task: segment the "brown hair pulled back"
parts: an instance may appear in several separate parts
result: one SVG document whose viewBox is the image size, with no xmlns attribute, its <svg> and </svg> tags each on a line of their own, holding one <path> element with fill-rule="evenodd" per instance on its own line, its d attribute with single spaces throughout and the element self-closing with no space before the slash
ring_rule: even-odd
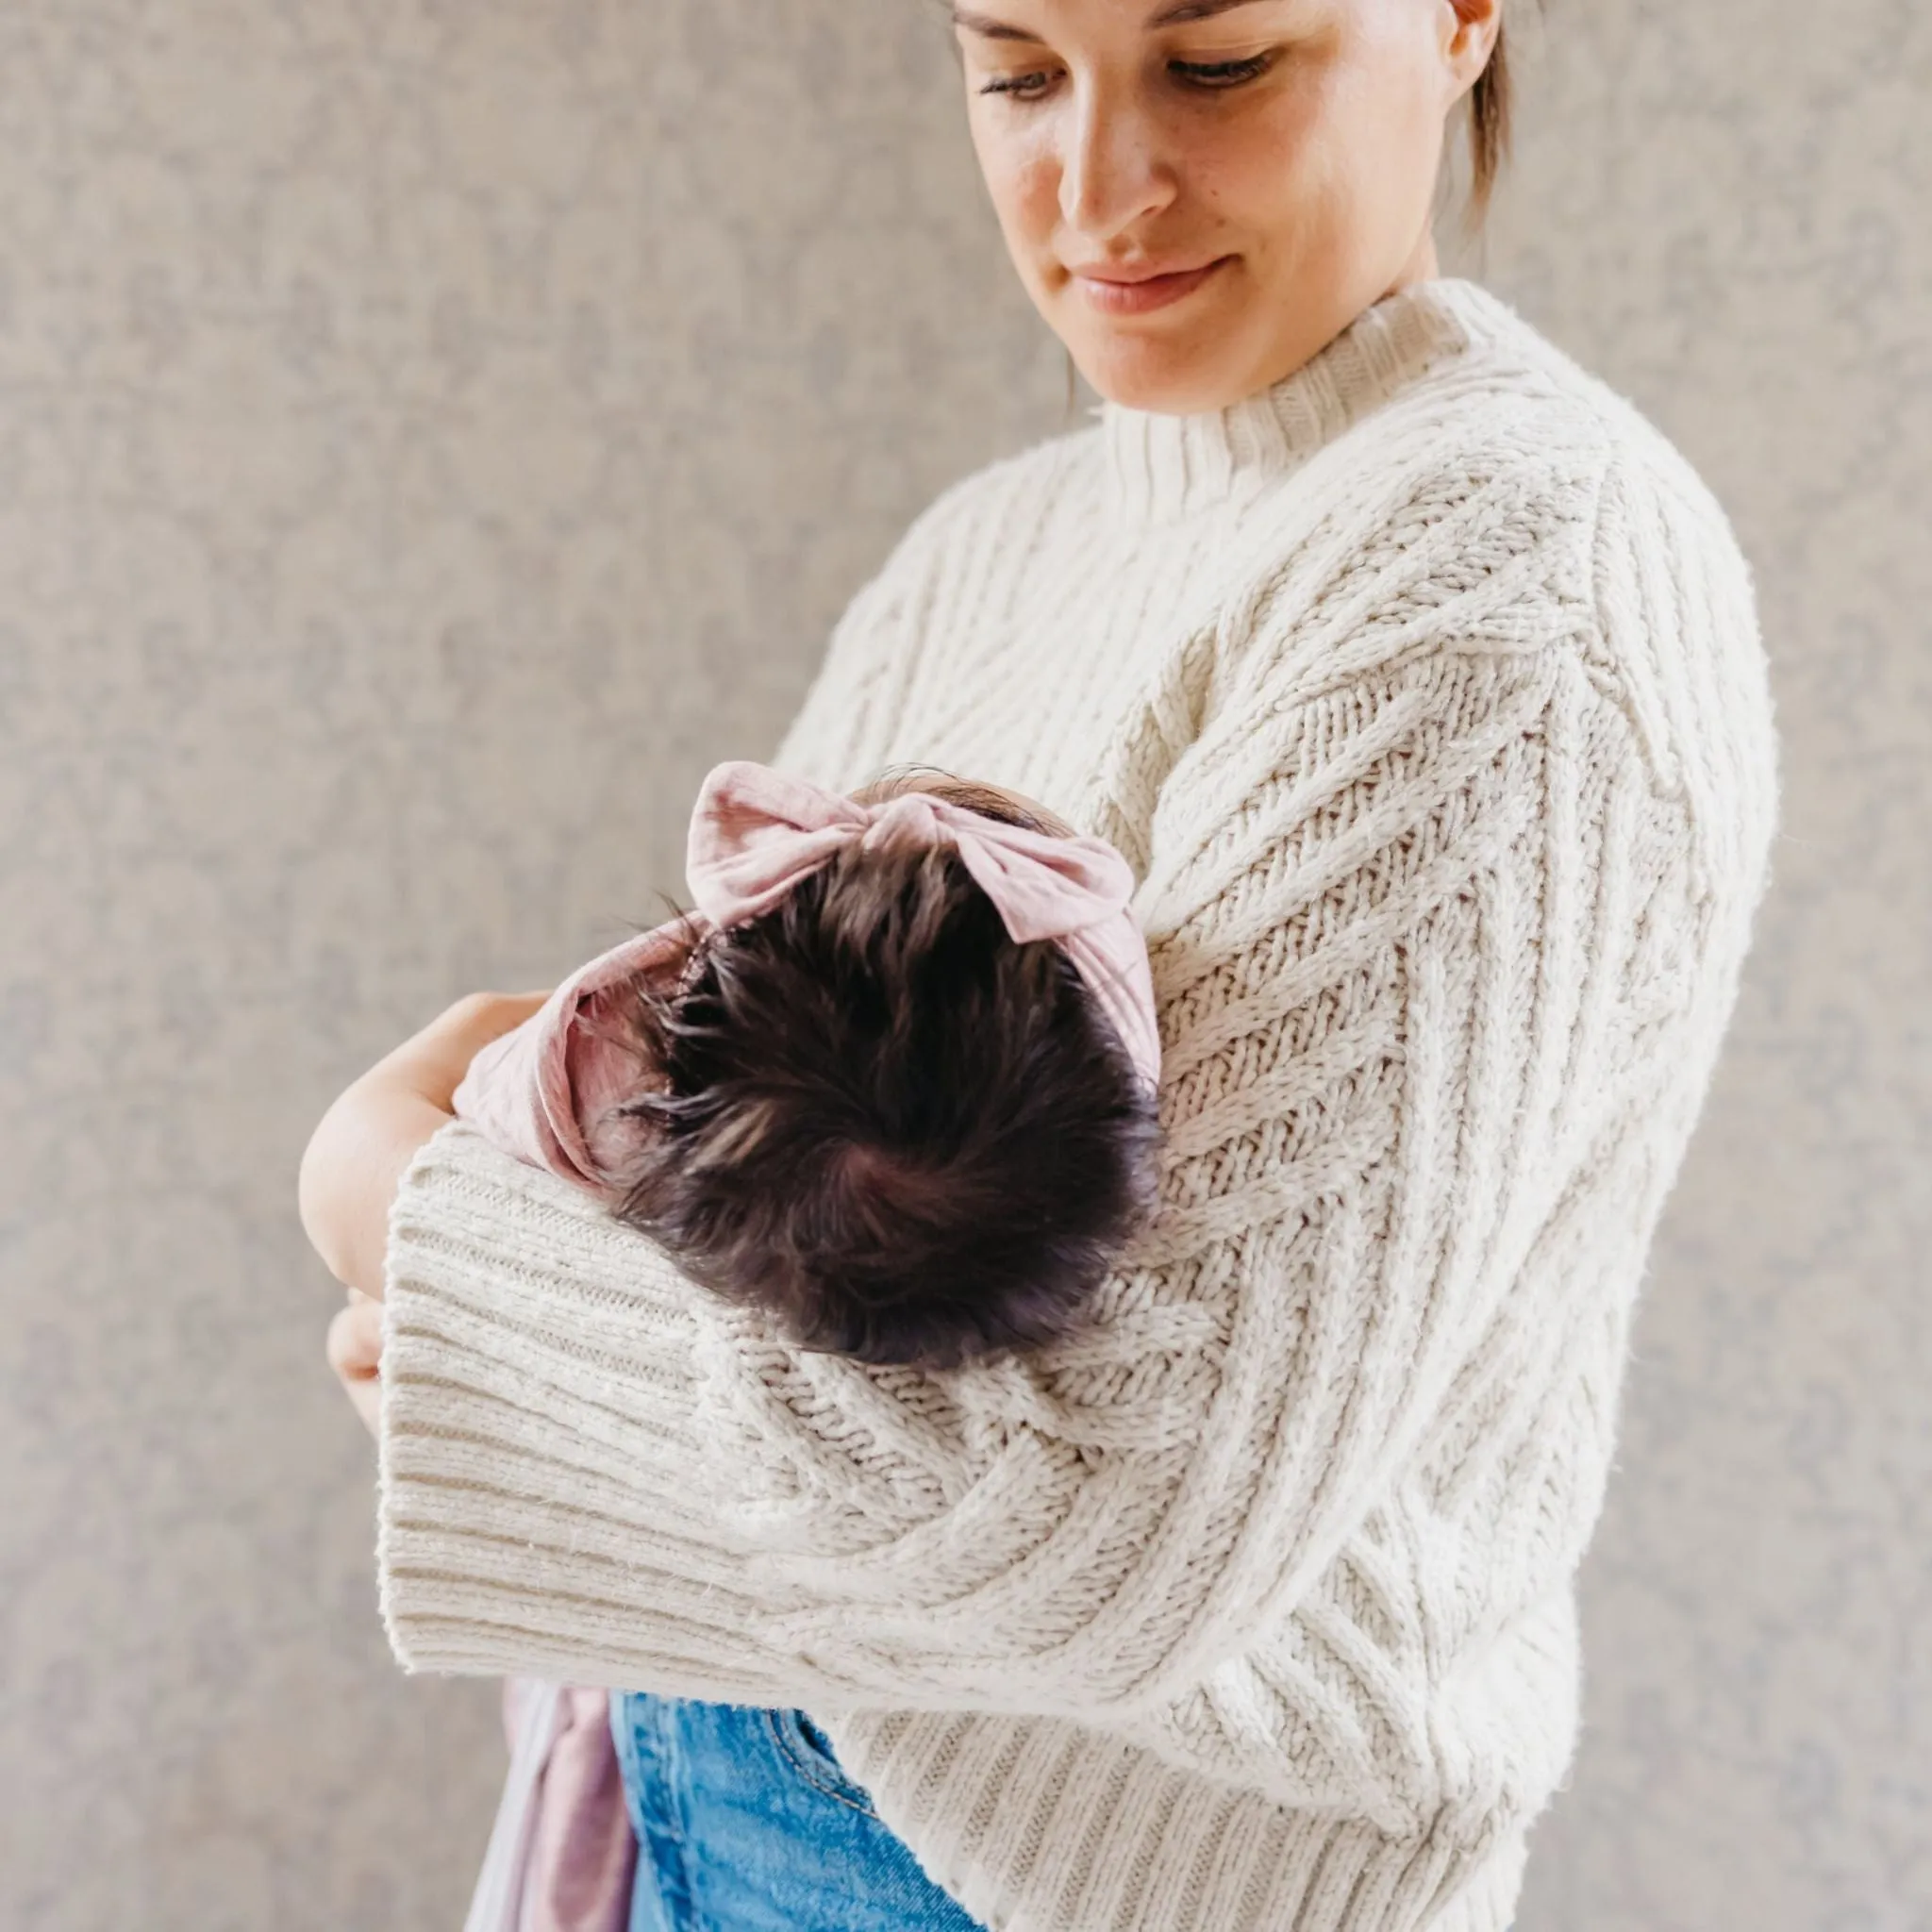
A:
<svg viewBox="0 0 1932 1932">
<path fill-rule="evenodd" d="M 1488 208 L 1509 151 L 1513 107 L 1512 76 L 1508 58 L 1506 25 L 1500 24 L 1490 60 L 1472 92 L 1468 109 L 1471 162 L 1470 217 L 1474 224 L 1479 224 Z"/>
</svg>

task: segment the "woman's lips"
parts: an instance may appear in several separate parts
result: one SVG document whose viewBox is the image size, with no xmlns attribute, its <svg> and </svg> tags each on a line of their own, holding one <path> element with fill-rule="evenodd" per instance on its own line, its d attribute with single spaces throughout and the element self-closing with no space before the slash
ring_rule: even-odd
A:
<svg viewBox="0 0 1932 1932">
<path fill-rule="evenodd" d="M 1233 258 L 1225 256 L 1197 268 L 1158 275 L 1136 280 L 1108 280 L 1094 273 L 1075 271 L 1072 277 L 1087 300 L 1099 310 L 1109 315 L 1131 315 L 1151 312 L 1185 298 Z"/>
</svg>

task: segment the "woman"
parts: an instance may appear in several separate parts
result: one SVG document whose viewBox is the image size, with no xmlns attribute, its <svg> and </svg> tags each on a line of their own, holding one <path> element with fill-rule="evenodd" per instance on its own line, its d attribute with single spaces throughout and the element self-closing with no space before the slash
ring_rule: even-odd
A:
<svg viewBox="0 0 1932 1932">
<path fill-rule="evenodd" d="M 779 762 L 841 788 L 910 758 L 1010 784 L 1114 843 L 1134 862 L 1163 1018 L 1165 1170 L 1159 1221 L 1109 1284 L 1100 1339 L 943 1376 L 874 1370 L 795 1351 L 698 1294 L 641 1241 L 447 1120 L 467 1057 L 529 1004 L 466 1001 L 350 1091 L 306 1163 L 305 1215 L 339 1274 L 390 1295 L 382 1407 L 381 1590 L 392 1643 L 411 1669 L 543 1673 L 628 1690 L 616 1725 L 644 1842 L 634 1925 L 993 1926 L 1004 1932 L 1501 1932 L 1516 1900 L 1529 1826 L 1563 1776 L 1576 1731 L 1574 1574 L 1601 1503 L 1629 1314 L 1650 1237 L 1707 1087 L 1764 878 L 1774 808 L 1774 744 L 1747 573 L 1722 513 L 1663 440 L 1490 295 L 1438 275 L 1429 225 L 1446 123 L 1472 94 L 1478 190 L 1494 173 L 1506 106 L 1496 0 L 991 0 L 955 9 L 975 146 L 1018 271 L 1106 407 L 1100 424 L 973 475 L 932 506 L 848 612 Z"/>
</svg>

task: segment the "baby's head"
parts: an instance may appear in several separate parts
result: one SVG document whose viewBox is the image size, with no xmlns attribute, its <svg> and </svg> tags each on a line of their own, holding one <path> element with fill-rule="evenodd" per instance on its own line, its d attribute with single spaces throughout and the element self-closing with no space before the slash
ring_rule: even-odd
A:
<svg viewBox="0 0 1932 1932">
<path fill-rule="evenodd" d="M 1069 1332 L 1152 1199 L 1157 1129 L 1145 1046 L 1130 1051 L 1091 959 L 1055 939 L 1018 941 L 956 844 L 891 835 L 846 841 L 751 920 L 700 932 L 676 989 L 639 982 L 626 1022 L 651 1077 L 620 1110 L 630 1124 L 628 1158 L 611 1176 L 617 1214 L 672 1254 L 691 1277 L 730 1300 L 769 1309 L 796 1342 L 869 1362 L 947 1367 L 998 1349 L 1034 1347 Z M 1041 808 L 993 789 L 922 773 L 888 780 L 855 795 L 866 807 L 916 791 L 985 819 L 1058 840 L 1072 834 Z"/>
</svg>

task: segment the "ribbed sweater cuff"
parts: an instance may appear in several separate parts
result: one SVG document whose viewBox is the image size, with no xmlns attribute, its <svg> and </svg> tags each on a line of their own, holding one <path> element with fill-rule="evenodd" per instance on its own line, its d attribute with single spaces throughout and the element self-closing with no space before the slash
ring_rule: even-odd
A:
<svg viewBox="0 0 1932 1932">
<path fill-rule="evenodd" d="M 787 1702 L 771 1660 L 757 1650 L 757 1608 L 708 1498 L 693 1355 L 696 1291 L 640 1241 L 635 1277 L 608 1280 L 608 1223 L 590 1197 L 508 1159 L 460 1121 L 437 1134 L 408 1168 L 391 1213 L 377 1534 L 382 1611 L 393 1649 L 407 1668 L 471 1674 L 553 1671 L 569 1681 L 746 1702 Z"/>
</svg>

